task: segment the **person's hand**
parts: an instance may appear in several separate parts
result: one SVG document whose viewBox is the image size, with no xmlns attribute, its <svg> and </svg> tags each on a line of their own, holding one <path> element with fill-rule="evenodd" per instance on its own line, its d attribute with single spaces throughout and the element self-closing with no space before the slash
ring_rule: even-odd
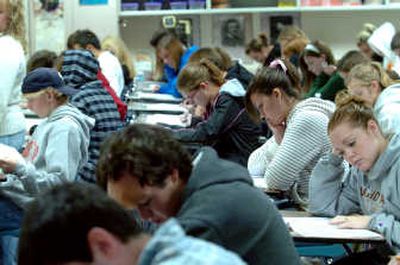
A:
<svg viewBox="0 0 400 265">
<path fill-rule="evenodd" d="M 206 110 L 203 106 L 197 105 L 196 105 L 193 112 L 193 115 L 197 117 L 205 117 Z"/>
<path fill-rule="evenodd" d="M 268 125 L 273 133 L 275 140 L 278 145 L 282 142 L 286 128 L 286 122 L 283 122 L 275 125 L 269 124 Z"/>
<path fill-rule="evenodd" d="M 18 163 L 23 163 L 24 159 L 20 153 L 14 148 L 3 144 L 0 144 L 0 167 L 5 173 L 9 173 L 14 172 Z"/>
<path fill-rule="evenodd" d="M 192 114 L 188 112 L 186 112 L 180 116 L 180 119 L 181 121 L 184 125 L 185 126 L 187 127 L 190 126 L 192 118 Z"/>
<path fill-rule="evenodd" d="M 194 111 L 195 105 L 193 101 L 189 98 L 186 98 L 182 101 L 181 106 L 185 108 L 191 113 L 195 112 Z"/>
<path fill-rule="evenodd" d="M 399 254 L 395 256 L 392 256 L 392 257 L 389 262 L 388 265 L 400 265 L 400 256 Z"/>
<path fill-rule="evenodd" d="M 152 84 L 151 86 L 150 84 L 150 90 L 153 92 L 158 92 L 160 90 L 160 86 L 156 84 Z"/>
<path fill-rule="evenodd" d="M 338 68 L 334 65 L 328 65 L 326 62 L 322 64 L 322 70 L 325 74 L 329 75 L 332 75 L 337 69 Z"/>
<path fill-rule="evenodd" d="M 330 222 L 331 224 L 336 225 L 340 228 L 362 229 L 364 229 L 368 228 L 368 225 L 371 218 L 371 216 L 363 215 L 358 215 L 342 216 L 341 215 L 334 217 Z"/>
</svg>

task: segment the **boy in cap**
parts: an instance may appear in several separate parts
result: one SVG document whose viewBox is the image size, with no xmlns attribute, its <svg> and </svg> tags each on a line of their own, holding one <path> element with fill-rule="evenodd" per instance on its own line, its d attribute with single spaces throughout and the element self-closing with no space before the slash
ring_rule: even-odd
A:
<svg viewBox="0 0 400 265">
<path fill-rule="evenodd" d="M 47 118 L 37 126 L 22 155 L 13 148 L 5 145 L 0 145 L 0 167 L 5 174 L 1 176 L 0 193 L 0 231 L 18 229 L 20 225 L 23 209 L 27 203 L 40 192 L 60 183 L 75 180 L 78 171 L 88 159 L 89 133 L 94 124 L 94 120 L 83 114 L 75 107 L 68 103 L 68 98 L 78 91 L 65 85 L 60 75 L 56 70 L 49 68 L 39 68 L 27 74 L 22 85 L 22 92 L 27 101 L 27 107 L 41 118 Z"/>
</svg>

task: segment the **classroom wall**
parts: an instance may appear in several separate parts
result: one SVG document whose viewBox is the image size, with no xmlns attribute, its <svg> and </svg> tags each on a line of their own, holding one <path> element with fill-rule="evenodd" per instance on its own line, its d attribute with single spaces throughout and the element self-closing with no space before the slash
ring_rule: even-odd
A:
<svg viewBox="0 0 400 265">
<path fill-rule="evenodd" d="M 119 31 L 118 20 L 119 22 L 117 3 L 119 1 L 108 1 L 108 5 L 80 5 L 78 1 L 73 1 L 69 0 L 64 2 L 65 30 L 66 39 L 68 35 L 78 29 L 89 29 L 96 33 L 100 40 L 108 35 L 118 35 Z"/>
<path fill-rule="evenodd" d="M 339 59 L 346 51 L 353 49 L 357 49 L 356 42 L 356 37 L 358 33 L 362 28 L 363 24 L 367 22 L 375 24 L 377 26 L 387 21 L 391 22 L 400 31 L 399 12 L 397 11 L 381 10 L 379 11 L 373 11 L 321 12 L 315 12 L 305 13 L 301 15 L 301 25 L 304 31 L 307 33 L 311 40 L 319 39 L 331 45 L 336 58 Z"/>
</svg>

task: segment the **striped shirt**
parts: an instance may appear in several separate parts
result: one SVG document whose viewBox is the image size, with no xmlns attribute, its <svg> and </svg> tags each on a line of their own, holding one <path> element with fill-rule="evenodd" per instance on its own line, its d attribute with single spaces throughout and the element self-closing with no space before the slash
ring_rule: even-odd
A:
<svg viewBox="0 0 400 265">
<path fill-rule="evenodd" d="M 79 109 L 85 114 L 95 119 L 95 127 L 90 131 L 89 157 L 88 161 L 78 173 L 78 179 L 92 182 L 96 182 L 95 171 L 99 156 L 99 152 L 101 144 L 111 133 L 120 129 L 125 125 L 121 122 L 120 114 L 112 96 L 103 87 L 97 76 L 100 68 L 98 62 L 91 52 L 84 50 L 68 50 L 63 52 L 63 62 L 61 72 L 63 76 L 65 83 L 70 86 L 81 90 L 71 98 L 71 103 Z"/>
<path fill-rule="evenodd" d="M 282 142 L 278 147 L 273 147 L 275 141 L 269 140 L 262 146 L 251 154 L 248 164 L 248 171 L 263 174 L 268 188 L 286 191 L 293 189 L 293 191 L 301 197 L 307 198 L 308 194 L 308 185 L 311 172 L 321 156 L 330 151 L 331 147 L 330 141 L 327 134 L 327 126 L 330 116 L 334 113 L 335 106 L 332 102 L 319 99 L 320 98 L 309 98 L 298 103 L 290 112 L 287 119 L 287 125 Z"/>
<path fill-rule="evenodd" d="M 120 115 L 112 97 L 101 85 L 100 81 L 95 81 L 86 86 L 78 93 L 72 97 L 71 102 L 74 105 L 84 113 L 89 116 L 95 119 L 95 125 L 90 134 L 89 157 L 88 161 L 78 173 L 78 179 L 84 180 L 90 182 L 96 182 L 95 172 L 102 142 L 113 132 L 121 129 L 124 125 L 120 118 Z"/>
</svg>

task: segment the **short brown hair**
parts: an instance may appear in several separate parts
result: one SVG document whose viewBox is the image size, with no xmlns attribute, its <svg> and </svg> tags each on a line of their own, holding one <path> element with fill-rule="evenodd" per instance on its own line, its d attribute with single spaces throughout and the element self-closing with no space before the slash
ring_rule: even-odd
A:
<svg viewBox="0 0 400 265">
<path fill-rule="evenodd" d="M 191 158 L 189 154 L 179 142 L 173 137 L 169 131 L 158 126 L 143 124 L 135 124 L 127 127 L 120 131 L 116 132 L 102 145 L 97 168 L 97 180 L 100 186 L 106 189 L 108 180 L 118 181 L 124 172 L 139 180 L 140 185 L 163 186 L 166 178 L 175 168 L 179 173 L 179 178 L 186 182 L 188 180 L 192 170 Z"/>
<path fill-rule="evenodd" d="M 252 39 L 246 46 L 246 47 L 245 51 L 247 55 L 251 53 L 249 52 L 262 52 L 262 48 L 268 47 L 269 45 L 268 37 L 267 37 L 266 33 L 260 33 L 257 37 L 257 38 Z"/>
<path fill-rule="evenodd" d="M 362 63 L 366 63 L 370 61 L 370 59 L 363 54 L 363 53 L 357 50 L 347 52 L 338 62 L 337 65 L 337 71 L 343 72 L 345 73 L 349 73 L 354 66 Z"/>
</svg>

